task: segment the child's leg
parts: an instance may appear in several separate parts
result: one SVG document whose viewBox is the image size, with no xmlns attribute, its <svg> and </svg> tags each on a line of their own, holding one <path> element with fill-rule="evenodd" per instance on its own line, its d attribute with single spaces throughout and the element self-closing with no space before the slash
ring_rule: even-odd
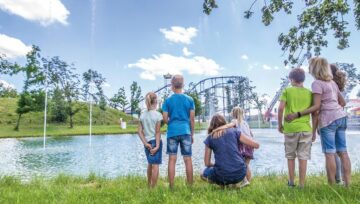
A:
<svg viewBox="0 0 360 204">
<path fill-rule="evenodd" d="M 193 181 L 193 171 L 192 160 L 191 156 L 185 156 L 183 157 L 186 169 L 187 184 L 190 185 L 192 185 Z"/>
<path fill-rule="evenodd" d="M 152 170 L 152 165 L 150 164 L 148 164 L 147 169 L 147 173 L 148 185 L 150 188 L 151 184 Z"/>
<path fill-rule="evenodd" d="M 289 184 L 292 185 L 294 184 L 295 170 L 295 159 L 288 159 L 288 168 L 289 180 Z"/>
<path fill-rule="evenodd" d="M 168 168 L 168 176 L 170 188 L 173 188 L 174 184 L 175 170 L 175 166 L 177 158 L 177 155 L 169 155 Z"/>
<path fill-rule="evenodd" d="M 336 173 L 335 178 L 337 183 L 341 182 L 342 176 L 341 177 L 342 167 L 340 158 L 336 153 L 335 157 L 336 167 Z"/>
<path fill-rule="evenodd" d="M 155 187 L 157 183 L 159 172 L 159 165 L 157 164 L 153 164 L 152 167 L 151 183 L 151 187 Z"/>
<path fill-rule="evenodd" d="M 247 158 L 245 161 L 247 166 L 247 170 L 246 177 L 249 182 L 250 182 L 252 175 L 250 167 L 249 163 L 250 164 L 251 159 Z"/>
<path fill-rule="evenodd" d="M 307 160 L 305 160 L 299 159 L 299 185 L 300 187 L 304 187 L 305 183 L 306 174 L 307 168 Z"/>
</svg>

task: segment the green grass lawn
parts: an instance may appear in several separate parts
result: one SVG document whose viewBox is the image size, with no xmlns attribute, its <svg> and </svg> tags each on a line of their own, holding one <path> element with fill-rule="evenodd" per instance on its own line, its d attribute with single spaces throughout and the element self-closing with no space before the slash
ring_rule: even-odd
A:
<svg viewBox="0 0 360 204">
<path fill-rule="evenodd" d="M 146 178 L 142 177 L 122 177 L 114 179 L 109 179 L 101 178 L 91 175 L 87 178 L 75 177 L 61 175 L 56 178 L 45 180 L 40 178 L 36 178 L 28 182 L 23 182 L 13 177 L 4 177 L 0 178 L 0 203 L 4 204 L 7 203 L 219 203 L 223 204 L 232 203 L 302 203 L 306 204 L 321 203 L 331 204 L 332 203 L 360 203 L 360 174 L 356 172 L 353 176 L 353 184 L 349 189 L 339 185 L 333 186 L 327 185 L 325 176 L 311 176 L 307 178 L 307 185 L 304 189 L 290 188 L 286 186 L 286 176 L 269 176 L 255 177 L 250 186 L 242 189 L 221 189 L 216 186 L 208 184 L 197 178 L 194 185 L 190 187 L 185 186 L 183 178 L 177 178 L 174 190 L 170 191 L 164 178 L 160 179 L 158 186 L 154 189 L 148 189 L 146 183 Z"/>
<path fill-rule="evenodd" d="M 43 136 L 43 126 L 39 125 L 25 126 L 21 127 L 19 131 L 15 131 L 13 126 L 6 125 L 2 125 L 0 131 L 0 138 L 9 138 L 32 137 L 36 137 Z M 61 136 L 84 135 L 89 135 L 89 125 L 77 125 L 70 129 L 67 125 L 63 125 L 49 124 L 47 128 L 47 136 Z M 121 129 L 119 125 L 93 125 L 92 132 L 93 135 L 119 134 L 137 134 L 137 125 L 131 124 L 127 125 L 127 129 Z M 206 127 L 206 125 L 196 123 L 196 130 L 200 130 Z M 165 125 L 162 129 L 163 132 L 167 130 Z"/>
</svg>

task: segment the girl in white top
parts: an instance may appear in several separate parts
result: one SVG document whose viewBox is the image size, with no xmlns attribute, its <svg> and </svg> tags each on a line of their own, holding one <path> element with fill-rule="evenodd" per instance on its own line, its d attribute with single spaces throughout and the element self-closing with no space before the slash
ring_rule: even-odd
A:
<svg viewBox="0 0 360 204">
<path fill-rule="evenodd" d="M 156 110 L 157 106 L 157 97 L 155 93 L 149 92 L 146 96 L 146 101 L 147 110 L 142 113 L 140 117 L 140 121 L 138 127 L 138 133 L 141 140 L 143 144 L 148 163 L 147 172 L 148 182 L 148 186 L 152 188 L 156 185 L 158 179 L 159 171 L 159 166 L 162 162 L 162 147 L 161 134 L 160 130 L 161 126 L 162 115 Z"/>
</svg>

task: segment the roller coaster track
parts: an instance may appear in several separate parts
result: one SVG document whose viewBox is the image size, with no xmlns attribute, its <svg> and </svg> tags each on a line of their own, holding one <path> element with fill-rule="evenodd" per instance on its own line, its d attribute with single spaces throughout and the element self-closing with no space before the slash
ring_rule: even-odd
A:
<svg viewBox="0 0 360 204">
<path fill-rule="evenodd" d="M 217 77 L 212 77 L 204 79 L 196 83 L 191 83 L 189 84 L 189 88 L 184 91 L 184 93 L 188 94 L 190 93 L 197 92 L 199 95 L 204 94 L 205 90 L 210 90 L 208 89 L 216 88 L 221 84 L 228 84 L 233 83 L 236 81 L 242 81 L 246 79 L 245 77 L 239 76 L 221 76 Z M 171 84 L 168 84 L 162 87 L 161 87 L 153 92 L 157 94 L 160 93 L 165 90 L 171 86 Z M 130 105 L 125 108 L 127 112 L 131 109 L 131 105 Z M 144 97 L 142 96 L 139 101 L 139 103 L 143 102 L 144 101 Z"/>
</svg>

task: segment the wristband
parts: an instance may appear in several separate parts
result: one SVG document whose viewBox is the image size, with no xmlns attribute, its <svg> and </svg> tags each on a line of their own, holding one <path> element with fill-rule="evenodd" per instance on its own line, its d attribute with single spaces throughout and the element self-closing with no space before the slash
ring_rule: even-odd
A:
<svg viewBox="0 0 360 204">
<path fill-rule="evenodd" d="M 301 117 L 301 113 L 299 112 L 297 112 L 298 119 L 299 118 Z"/>
</svg>

